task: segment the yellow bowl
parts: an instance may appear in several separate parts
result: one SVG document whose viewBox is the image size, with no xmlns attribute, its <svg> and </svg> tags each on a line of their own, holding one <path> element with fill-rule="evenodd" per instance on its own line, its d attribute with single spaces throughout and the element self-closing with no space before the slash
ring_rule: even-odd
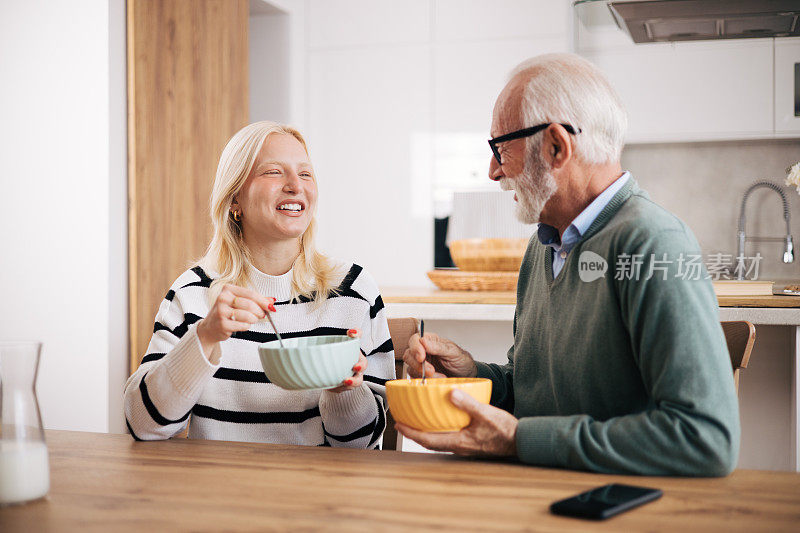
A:
<svg viewBox="0 0 800 533">
<path fill-rule="evenodd" d="M 402 379 L 394 380 L 386 382 L 386 392 L 389 408 L 395 420 L 416 429 L 431 432 L 448 432 L 457 431 L 469 425 L 471 418 L 467 413 L 455 407 L 450 400 L 450 392 L 455 389 L 460 389 L 482 403 L 488 404 L 491 396 L 492 382 L 487 378 L 440 378 L 438 379 L 427 379 L 424 385 L 421 379 L 406 380 Z"/>
<path fill-rule="evenodd" d="M 515 239 L 495 238 L 493 239 L 473 239 L 457 240 L 450 243 L 449 250 L 454 263 L 461 271 L 470 272 L 501 271 L 518 271 L 528 244 L 528 239 Z"/>
</svg>

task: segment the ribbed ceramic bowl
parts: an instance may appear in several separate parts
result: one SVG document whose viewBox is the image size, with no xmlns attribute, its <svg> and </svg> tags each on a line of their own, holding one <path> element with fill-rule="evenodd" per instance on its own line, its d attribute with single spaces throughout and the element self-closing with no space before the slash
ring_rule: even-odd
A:
<svg viewBox="0 0 800 533">
<path fill-rule="evenodd" d="M 286 348 L 281 348 L 278 340 L 262 344 L 258 348 L 262 366 L 269 380 L 282 388 L 290 390 L 305 390 L 333 388 L 341 384 L 343 380 L 352 375 L 352 368 L 359 359 L 360 343 L 359 339 L 346 336 L 312 336 L 286 339 L 282 340 Z"/>
<path fill-rule="evenodd" d="M 424 385 L 421 379 L 406 380 L 402 379 L 394 380 L 386 382 L 386 392 L 389 408 L 395 420 L 418 430 L 433 432 L 446 432 L 457 431 L 469 425 L 471 418 L 467 413 L 455 407 L 450 400 L 450 392 L 457 388 L 470 395 L 480 402 L 488 404 L 491 396 L 492 384 L 489 379 L 479 378 L 440 378 L 438 379 L 427 379 Z"/>
</svg>

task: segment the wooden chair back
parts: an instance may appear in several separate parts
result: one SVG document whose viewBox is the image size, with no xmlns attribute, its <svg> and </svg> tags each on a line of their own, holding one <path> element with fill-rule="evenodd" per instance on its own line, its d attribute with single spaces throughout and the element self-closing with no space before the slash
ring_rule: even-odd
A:
<svg viewBox="0 0 800 533">
<path fill-rule="evenodd" d="M 735 386 L 738 394 L 739 379 L 740 370 L 746 368 L 754 345 L 756 332 L 753 324 L 747 321 L 726 321 L 728 322 L 720 322 L 724 333 L 733 369 Z"/>
<path fill-rule="evenodd" d="M 402 357 L 407 347 L 411 336 L 419 332 L 417 319 L 411 318 L 396 318 L 387 320 L 394 349 L 396 375 L 399 380 L 405 377 L 404 366 Z M 402 450 L 402 436 L 394 428 L 394 421 L 389 412 L 387 410 L 387 426 L 383 436 L 383 442 L 382 449 L 387 450 Z"/>
</svg>

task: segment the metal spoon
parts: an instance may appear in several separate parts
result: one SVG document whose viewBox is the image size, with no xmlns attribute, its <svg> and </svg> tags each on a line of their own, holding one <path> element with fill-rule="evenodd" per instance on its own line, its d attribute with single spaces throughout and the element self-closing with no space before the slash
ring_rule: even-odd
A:
<svg viewBox="0 0 800 533">
<path fill-rule="evenodd" d="M 422 365 L 422 384 L 424 385 L 426 382 L 426 377 L 425 370 L 426 364 L 426 359 L 424 359 Z M 424 336 L 424 321 L 422 318 L 420 321 L 420 338 L 421 340 Z M 424 351 L 424 346 L 423 349 Z"/>
<path fill-rule="evenodd" d="M 272 319 L 269 311 L 265 311 L 267 319 L 268 319 L 279 341 L 281 348 L 285 348 L 282 338 L 275 325 Z"/>
</svg>

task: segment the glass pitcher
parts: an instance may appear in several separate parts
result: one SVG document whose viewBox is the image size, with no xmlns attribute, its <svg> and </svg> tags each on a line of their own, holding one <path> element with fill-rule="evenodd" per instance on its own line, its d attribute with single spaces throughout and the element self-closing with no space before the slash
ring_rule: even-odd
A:
<svg viewBox="0 0 800 533">
<path fill-rule="evenodd" d="M 41 346 L 39 342 L 0 342 L 0 506 L 24 502 L 40 498 L 46 495 L 49 489 L 49 469 L 48 454 L 35 389 Z"/>
</svg>

